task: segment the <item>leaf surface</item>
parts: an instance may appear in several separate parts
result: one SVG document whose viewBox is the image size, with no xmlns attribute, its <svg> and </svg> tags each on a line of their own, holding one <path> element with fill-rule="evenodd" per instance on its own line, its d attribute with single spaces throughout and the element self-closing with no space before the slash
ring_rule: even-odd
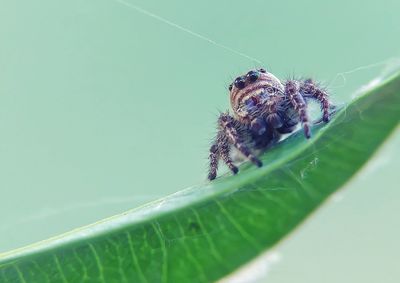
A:
<svg viewBox="0 0 400 283">
<path fill-rule="evenodd" d="M 30 283 L 67 282 L 207 282 L 219 279 L 273 246 L 294 229 L 332 194 L 339 189 L 354 175 L 398 125 L 400 114 L 400 76 L 399 73 L 353 101 L 337 113 L 328 125 L 314 127 L 312 140 L 306 140 L 300 130 L 261 156 L 265 167 L 259 168 L 244 163 L 238 176 L 224 176 L 212 182 L 189 188 L 144 206 L 36 244 L 0 255 L 0 282 L 26 282 Z"/>
</svg>

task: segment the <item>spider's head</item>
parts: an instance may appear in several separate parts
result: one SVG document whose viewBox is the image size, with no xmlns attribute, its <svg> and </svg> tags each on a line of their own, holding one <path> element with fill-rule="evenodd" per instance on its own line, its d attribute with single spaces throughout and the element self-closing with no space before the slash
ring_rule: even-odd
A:
<svg viewBox="0 0 400 283">
<path fill-rule="evenodd" d="M 264 69 L 254 69 L 256 70 L 251 70 L 245 75 L 237 77 L 232 84 L 229 85 L 231 107 L 237 117 L 244 122 L 245 121 L 251 121 L 253 117 L 257 115 L 271 96 L 284 92 L 284 88 L 279 79 Z"/>
</svg>

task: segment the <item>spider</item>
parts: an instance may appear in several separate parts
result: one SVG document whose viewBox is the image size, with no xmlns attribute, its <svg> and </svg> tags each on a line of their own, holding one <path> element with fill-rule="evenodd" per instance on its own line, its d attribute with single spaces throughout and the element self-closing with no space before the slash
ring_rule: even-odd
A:
<svg viewBox="0 0 400 283">
<path fill-rule="evenodd" d="M 329 122 L 330 118 L 329 110 L 335 107 L 330 104 L 327 92 L 311 79 L 300 81 L 290 79 L 283 83 L 271 73 L 261 69 L 250 70 L 247 74 L 237 77 L 229 87 L 231 107 L 233 111 L 233 116 L 228 113 L 221 113 L 218 119 L 218 129 L 216 137 L 210 149 L 209 160 L 210 161 L 208 179 L 212 180 L 216 178 L 219 160 L 223 161 L 234 174 L 238 173 L 238 167 L 234 165 L 230 150 L 234 147 L 238 153 L 260 168 L 263 164 L 255 152 L 260 152 L 264 151 L 274 144 L 285 134 L 293 132 L 298 124 L 301 123 L 306 139 L 311 138 L 310 124 L 307 112 L 307 103 L 309 99 L 317 100 L 320 104 L 323 115 L 320 121 Z"/>
</svg>

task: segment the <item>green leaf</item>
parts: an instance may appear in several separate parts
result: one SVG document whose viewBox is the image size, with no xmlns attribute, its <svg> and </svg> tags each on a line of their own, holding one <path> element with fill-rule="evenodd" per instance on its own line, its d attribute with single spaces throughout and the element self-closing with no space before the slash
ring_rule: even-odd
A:
<svg viewBox="0 0 400 283">
<path fill-rule="evenodd" d="M 306 140 L 301 131 L 288 138 L 262 156 L 264 167 L 258 169 L 245 163 L 237 176 L 224 176 L 213 182 L 190 188 L 139 208 L 30 246 L 0 255 L 0 282 L 163 282 L 209 282 L 222 277 L 274 245 L 295 228 L 334 192 L 350 179 L 371 156 L 399 123 L 400 111 L 400 73 L 352 102 L 340 111 L 328 125 L 314 127 L 312 140 Z"/>
</svg>

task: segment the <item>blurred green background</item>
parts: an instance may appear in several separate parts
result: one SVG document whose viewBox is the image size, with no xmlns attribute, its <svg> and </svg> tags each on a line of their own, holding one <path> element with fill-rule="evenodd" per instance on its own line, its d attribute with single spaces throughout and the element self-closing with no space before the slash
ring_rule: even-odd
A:
<svg viewBox="0 0 400 283">
<path fill-rule="evenodd" d="M 208 147 L 215 130 L 217 112 L 228 108 L 227 86 L 235 76 L 260 65 L 135 11 L 113 0 L 0 0 L 0 252 L 31 243 L 124 211 L 197 183 L 205 182 Z M 355 90 L 391 65 L 395 65 L 400 55 L 400 2 L 392 0 L 378 1 L 237 1 L 129 0 L 134 4 L 223 44 L 261 60 L 266 68 L 283 79 L 295 75 L 311 76 L 328 84 L 336 103 L 348 102 Z M 362 173 L 358 175 L 336 199 L 342 201 L 330 202 L 277 249 L 282 259 L 259 282 L 297 282 L 399 282 L 400 278 L 400 230 L 397 218 L 400 212 L 400 190 L 398 184 L 400 134 L 398 130 Z M 344 79 L 337 74 L 356 69 Z"/>
</svg>

